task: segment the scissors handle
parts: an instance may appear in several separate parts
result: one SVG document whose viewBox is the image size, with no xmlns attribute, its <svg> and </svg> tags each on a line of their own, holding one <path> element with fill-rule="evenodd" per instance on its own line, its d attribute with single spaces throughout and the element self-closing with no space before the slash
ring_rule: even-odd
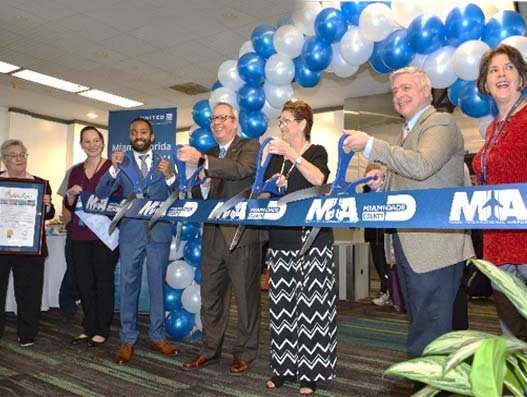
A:
<svg viewBox="0 0 527 397">
<path fill-rule="evenodd" d="M 178 177 L 179 191 L 182 193 L 187 193 L 190 188 L 194 186 L 198 185 L 204 182 L 204 180 L 199 180 L 198 178 L 200 173 L 204 167 L 202 166 L 196 168 L 196 169 L 188 179 L 186 176 L 186 163 L 182 161 L 178 158 L 178 151 L 184 146 L 178 143 L 172 152 L 172 157 L 178 173 Z"/>
<path fill-rule="evenodd" d="M 347 170 L 352 157 L 354 154 L 353 150 L 347 153 L 344 150 L 344 140 L 348 137 L 344 133 L 340 138 L 338 144 L 338 159 L 336 175 L 335 180 L 334 180 L 331 193 L 340 193 L 344 191 L 346 187 L 345 179 Z"/>
<path fill-rule="evenodd" d="M 285 188 L 283 187 L 279 187 L 278 188 L 277 183 L 279 176 L 277 175 L 270 178 L 266 181 L 265 182 L 262 188 L 261 192 L 267 192 L 272 194 L 275 196 L 283 196 L 285 193 Z"/>
<path fill-rule="evenodd" d="M 262 192 L 264 187 L 264 176 L 267 169 L 272 156 L 268 154 L 263 165 L 262 163 L 262 159 L 265 147 L 275 138 L 269 137 L 264 140 L 261 145 L 258 152 L 257 159 L 257 166 L 255 180 L 252 187 L 252 192 L 251 196 L 256 196 Z"/>
<path fill-rule="evenodd" d="M 356 186 L 365 184 L 370 181 L 378 179 L 378 177 L 376 176 L 368 176 L 370 177 L 365 177 L 354 181 L 349 183 L 345 188 L 342 193 L 350 194 L 354 194 L 354 189 Z"/>
</svg>

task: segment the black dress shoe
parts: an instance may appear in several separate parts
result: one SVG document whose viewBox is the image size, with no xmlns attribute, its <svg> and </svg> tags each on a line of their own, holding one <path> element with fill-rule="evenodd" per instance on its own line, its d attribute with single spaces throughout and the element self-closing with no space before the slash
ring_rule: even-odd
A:
<svg viewBox="0 0 527 397">
<path fill-rule="evenodd" d="M 72 339 L 71 343 L 72 345 L 76 345 L 84 343 L 90 339 L 90 337 L 86 335 L 80 335 Z"/>
</svg>

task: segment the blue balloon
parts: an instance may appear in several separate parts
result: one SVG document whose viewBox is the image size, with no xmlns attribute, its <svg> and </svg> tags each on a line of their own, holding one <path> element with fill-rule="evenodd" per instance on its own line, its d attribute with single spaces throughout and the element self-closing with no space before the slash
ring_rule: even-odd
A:
<svg viewBox="0 0 527 397">
<path fill-rule="evenodd" d="M 240 88 L 237 94 L 237 100 L 241 110 L 254 111 L 260 110 L 264 106 L 265 102 L 265 95 L 264 91 L 262 87 L 251 84 L 246 84 Z"/>
<path fill-rule="evenodd" d="M 471 3 L 464 6 L 455 7 L 448 15 L 445 22 L 445 32 L 447 44 L 455 47 L 464 42 L 470 40 L 475 40 L 480 38 L 485 24 L 485 16 L 480 7 Z"/>
<path fill-rule="evenodd" d="M 429 54 L 439 49 L 443 45 L 445 38 L 445 29 L 442 20 L 437 16 L 429 14 L 423 14 L 414 19 L 408 27 L 408 39 L 413 50 L 418 53 L 425 54 Z"/>
<path fill-rule="evenodd" d="M 261 111 L 253 111 L 255 112 L 241 110 L 239 116 L 240 125 L 243 132 L 247 137 L 252 138 L 257 138 L 264 134 L 267 129 L 268 124 L 268 120 L 266 115 Z"/>
<path fill-rule="evenodd" d="M 199 267 L 201 260 L 201 255 L 202 247 L 200 241 L 192 240 L 188 240 L 183 249 L 183 256 L 185 261 L 189 264 L 194 267 Z"/>
<path fill-rule="evenodd" d="M 308 69 L 313 71 L 318 72 L 325 70 L 330 64 L 332 59 L 332 49 L 330 44 L 326 41 L 318 37 L 314 36 L 306 39 L 303 47 L 301 55 L 304 62 Z"/>
<path fill-rule="evenodd" d="M 384 41 L 384 43 L 381 49 L 382 51 L 380 55 L 382 61 L 388 68 L 397 69 L 407 66 L 411 62 L 415 55 L 410 45 L 407 35 L 407 31 L 404 29 L 398 29 L 390 34 Z"/>
<path fill-rule="evenodd" d="M 515 35 L 523 36 L 526 32 L 526 24 L 521 14 L 514 11 L 506 10 L 496 14 L 488 21 L 483 30 L 482 36 L 482 40 L 488 44 L 492 49 L 503 40 L 508 37 Z"/>
<path fill-rule="evenodd" d="M 447 95 L 449 100 L 454 106 L 458 106 L 459 104 L 459 94 L 462 88 L 469 83 L 469 81 L 461 79 L 457 79 L 454 83 L 449 86 L 447 90 Z"/>
<path fill-rule="evenodd" d="M 183 241 L 199 239 L 201 231 L 201 227 L 199 223 L 193 222 L 183 222 L 181 228 L 181 240 Z"/>
<path fill-rule="evenodd" d="M 199 266 L 195 268 L 194 279 L 197 284 L 201 284 L 202 278 L 201 267 Z"/>
<path fill-rule="evenodd" d="M 194 314 L 190 313 L 183 308 L 179 308 L 172 311 L 168 316 L 165 322 L 165 327 L 168 334 L 173 338 L 177 340 L 181 340 L 188 336 L 193 328 L 195 319 Z"/>
<path fill-rule="evenodd" d="M 366 6 L 370 5 L 370 2 L 364 1 L 341 1 L 340 5 L 342 13 L 346 21 L 351 24 L 357 26 L 359 25 L 359 19 L 360 15 Z"/>
<path fill-rule="evenodd" d="M 164 288 L 164 311 L 172 311 L 178 309 L 182 307 L 181 297 L 184 289 L 176 289 L 171 287 L 165 283 Z"/>
<path fill-rule="evenodd" d="M 301 56 L 299 56 L 294 60 L 295 70 L 295 82 L 302 87 L 306 88 L 310 88 L 316 86 L 320 82 L 321 76 L 321 72 L 316 72 L 309 69 L 305 64 Z"/>
<path fill-rule="evenodd" d="M 322 10 L 316 17 L 314 25 L 317 36 L 331 43 L 338 42 L 346 32 L 347 26 L 342 12 L 334 8 L 329 7 Z"/>
<path fill-rule="evenodd" d="M 470 81 L 460 88 L 459 95 L 459 105 L 462 112 L 470 117 L 479 118 L 488 115 L 491 109 L 491 104 L 490 97 L 483 95 L 479 92 L 475 81 Z"/>
<path fill-rule="evenodd" d="M 205 152 L 217 145 L 217 144 L 212 133 L 209 129 L 203 128 L 202 127 L 197 129 L 192 132 L 189 138 L 189 144 L 201 152 Z"/>
<path fill-rule="evenodd" d="M 237 69 L 241 79 L 248 83 L 251 83 L 255 85 L 260 85 L 264 82 L 265 78 L 265 60 L 261 56 L 254 52 L 247 52 L 241 56 L 238 60 L 237 65 Z"/>
<path fill-rule="evenodd" d="M 369 60 L 370 65 L 376 72 L 385 74 L 390 73 L 393 69 L 386 66 L 382 60 L 381 54 L 384 52 L 384 41 L 379 42 L 375 42 L 373 51 L 371 56 Z"/>
<path fill-rule="evenodd" d="M 218 88 L 223 87 L 223 86 L 219 80 L 216 80 L 211 87 L 211 91 L 213 91 Z"/>
<path fill-rule="evenodd" d="M 209 118 L 211 115 L 211 111 L 208 99 L 204 99 L 197 102 L 194 106 L 192 111 L 192 115 L 194 122 L 203 128 L 208 128 L 210 125 Z"/>
<path fill-rule="evenodd" d="M 265 59 L 276 53 L 273 43 L 273 37 L 276 30 L 273 26 L 267 25 L 258 25 L 253 31 L 251 37 L 251 41 L 256 53 Z"/>
</svg>

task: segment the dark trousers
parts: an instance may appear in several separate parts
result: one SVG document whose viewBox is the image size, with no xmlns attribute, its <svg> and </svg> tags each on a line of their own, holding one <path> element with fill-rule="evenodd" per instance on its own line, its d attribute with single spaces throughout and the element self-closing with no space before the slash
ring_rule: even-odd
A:
<svg viewBox="0 0 527 397">
<path fill-rule="evenodd" d="M 5 324 L 5 307 L 10 270 L 13 271 L 15 298 L 17 305 L 17 334 L 20 340 L 25 341 L 31 340 L 35 338 L 38 332 L 40 316 L 42 294 L 44 273 L 44 266 L 45 258 L 38 256 L 0 256 L 0 336 L 3 335 Z"/>
<path fill-rule="evenodd" d="M 84 333 L 91 337 L 97 335 L 108 337 L 113 316 L 114 308 L 114 273 L 118 255 L 118 250 L 112 251 L 99 240 L 94 240 L 90 241 L 72 241 L 72 246 L 75 259 L 74 263 L 84 316 L 83 323 Z"/>
<path fill-rule="evenodd" d="M 80 296 L 78 291 L 77 282 L 73 260 L 73 254 L 71 236 L 71 222 L 66 225 L 67 236 L 66 234 L 65 250 L 66 270 L 61 285 L 59 293 L 59 305 L 62 310 L 67 313 L 72 314 L 76 313 L 77 309 L 76 301 L 80 299 Z"/>
<path fill-rule="evenodd" d="M 369 242 L 373 260 L 375 267 L 379 277 L 380 283 L 380 292 L 385 294 L 388 290 L 388 275 L 390 266 L 386 261 L 384 246 L 384 241 L 375 240 Z"/>
</svg>

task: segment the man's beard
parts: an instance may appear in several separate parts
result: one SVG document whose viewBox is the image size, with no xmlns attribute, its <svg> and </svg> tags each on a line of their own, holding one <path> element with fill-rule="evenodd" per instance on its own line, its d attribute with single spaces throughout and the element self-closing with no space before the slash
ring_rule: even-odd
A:
<svg viewBox="0 0 527 397">
<path fill-rule="evenodd" d="M 150 142 L 136 140 L 131 143 L 133 149 L 138 152 L 143 152 L 148 150 L 150 146 Z"/>
</svg>

